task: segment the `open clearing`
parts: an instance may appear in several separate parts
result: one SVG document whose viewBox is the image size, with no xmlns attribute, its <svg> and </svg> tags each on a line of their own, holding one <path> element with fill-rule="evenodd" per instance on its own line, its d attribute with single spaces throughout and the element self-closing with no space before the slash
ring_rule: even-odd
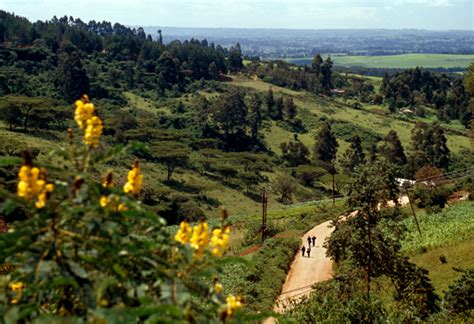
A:
<svg viewBox="0 0 474 324">
<path fill-rule="evenodd" d="M 354 67 L 355 66 L 370 68 L 401 68 L 399 69 L 413 68 L 417 66 L 428 68 L 467 68 L 474 60 L 474 55 L 448 54 L 401 54 L 399 55 L 375 56 L 332 56 L 331 58 L 336 66 Z M 291 58 L 286 61 L 300 65 L 311 64 L 312 58 Z"/>
</svg>

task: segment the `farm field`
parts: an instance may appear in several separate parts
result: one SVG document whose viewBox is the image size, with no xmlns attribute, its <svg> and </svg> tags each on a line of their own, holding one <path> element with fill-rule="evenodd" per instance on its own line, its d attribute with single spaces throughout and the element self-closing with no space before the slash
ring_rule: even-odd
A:
<svg viewBox="0 0 474 324">
<path fill-rule="evenodd" d="M 467 68 L 474 59 L 474 55 L 450 54 L 402 54 L 398 55 L 376 56 L 330 56 L 336 66 L 354 67 L 355 66 L 370 68 L 398 68 L 402 69 L 407 68 L 413 68 L 417 66 L 428 68 Z M 290 59 L 287 59 L 288 62 L 301 65 L 311 64 L 313 58 L 294 58 Z"/>
</svg>

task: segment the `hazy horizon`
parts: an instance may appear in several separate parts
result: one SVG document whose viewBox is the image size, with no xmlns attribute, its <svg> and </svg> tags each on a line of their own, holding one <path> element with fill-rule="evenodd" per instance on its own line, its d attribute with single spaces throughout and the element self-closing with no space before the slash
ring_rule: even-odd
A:
<svg viewBox="0 0 474 324">
<path fill-rule="evenodd" d="M 68 3 L 61 0 L 0 0 L 0 8 L 32 20 L 49 20 L 55 15 L 59 17 L 66 15 L 80 18 L 84 20 L 106 20 L 132 26 L 161 26 L 181 28 L 258 29 L 323 30 L 342 29 L 371 29 L 449 31 L 456 30 L 473 31 L 473 0 L 394 0 L 390 1 L 364 0 L 351 1 L 343 0 L 297 0 L 293 1 L 277 0 L 160 0 L 137 0 L 133 2 L 122 0 L 81 0 Z"/>
</svg>

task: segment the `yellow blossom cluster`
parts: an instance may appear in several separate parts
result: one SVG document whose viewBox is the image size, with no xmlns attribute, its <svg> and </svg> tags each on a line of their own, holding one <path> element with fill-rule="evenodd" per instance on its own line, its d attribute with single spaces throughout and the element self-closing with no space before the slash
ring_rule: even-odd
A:
<svg viewBox="0 0 474 324">
<path fill-rule="evenodd" d="M 97 114 L 94 104 L 89 101 L 89 97 L 87 95 L 83 95 L 81 99 L 76 101 L 76 109 L 74 115 L 74 119 L 80 129 L 84 130 L 84 143 L 90 147 L 95 148 L 99 147 L 99 141 L 103 131 L 103 124 L 101 119 Z"/>
<path fill-rule="evenodd" d="M 192 235 L 192 229 L 188 222 L 181 222 L 180 227 L 180 228 L 175 236 L 175 240 L 183 244 L 185 244 L 189 243 L 190 240 Z"/>
<path fill-rule="evenodd" d="M 112 194 L 107 196 L 102 195 L 100 198 L 99 202 L 100 206 L 104 208 L 107 207 L 111 208 L 112 210 L 120 212 L 128 210 L 127 209 L 127 208 L 124 204 L 120 203 L 120 200 L 118 196 Z"/>
<path fill-rule="evenodd" d="M 200 222 L 199 224 L 193 227 L 193 233 L 190 239 L 190 243 L 191 247 L 195 250 L 195 254 L 194 255 L 198 258 L 202 258 L 205 249 L 209 244 L 209 228 L 208 224 L 204 222 Z"/>
<path fill-rule="evenodd" d="M 229 237 L 230 229 L 227 225 L 223 228 L 214 229 L 212 232 L 212 237 L 210 237 L 209 228 L 208 224 L 204 222 L 200 222 L 191 229 L 189 223 L 184 221 L 180 223 L 180 228 L 175 236 L 175 240 L 183 244 L 189 244 L 194 249 L 196 258 L 202 258 L 205 249 L 209 247 L 212 254 L 216 256 L 222 256 L 229 243 Z"/>
<path fill-rule="evenodd" d="M 222 284 L 221 284 L 217 282 L 217 283 L 214 284 L 214 289 L 215 293 L 220 294 L 222 292 L 223 288 Z"/>
<path fill-rule="evenodd" d="M 226 314 L 228 317 L 232 316 L 235 312 L 237 310 L 243 307 L 243 304 L 240 296 L 238 296 L 228 295 L 226 299 L 227 304 L 226 305 Z"/>
<path fill-rule="evenodd" d="M 17 187 L 17 195 L 29 201 L 35 200 L 35 207 L 39 209 L 44 207 L 51 194 L 54 189 L 54 184 L 47 183 L 44 170 L 34 167 L 25 164 L 21 167 L 18 175 L 19 179 Z"/>
<path fill-rule="evenodd" d="M 212 254 L 216 256 L 222 256 L 229 243 L 229 237 L 230 229 L 227 225 L 224 229 L 219 228 L 212 231 L 213 235 L 211 239 L 210 245 Z"/>
<path fill-rule="evenodd" d="M 93 116 L 93 117 L 87 120 L 87 126 L 85 130 L 84 139 L 84 143 L 89 146 L 95 148 L 97 148 L 99 145 L 100 138 L 102 134 L 103 130 L 103 124 L 101 119 L 97 116 Z"/>
<path fill-rule="evenodd" d="M 111 194 L 107 196 L 104 195 L 100 196 L 99 202 L 100 206 L 104 208 L 107 207 L 119 212 L 128 210 L 127 209 L 127 208 L 124 204 L 120 203 L 120 199 L 118 195 Z M 113 180 L 113 176 L 112 172 L 108 172 L 108 173 L 102 182 L 102 187 L 105 188 L 112 188 L 114 185 Z"/>
<path fill-rule="evenodd" d="M 23 290 L 24 286 L 25 285 L 21 282 L 10 283 L 10 290 L 15 293 L 16 293 L 16 295 L 11 301 L 12 304 L 18 304 L 18 300 Z"/>
<path fill-rule="evenodd" d="M 127 193 L 137 194 L 141 191 L 143 175 L 141 174 L 139 165 L 138 161 L 135 161 L 133 166 L 131 170 L 130 170 L 128 174 L 127 181 L 123 187 L 124 192 Z"/>
</svg>

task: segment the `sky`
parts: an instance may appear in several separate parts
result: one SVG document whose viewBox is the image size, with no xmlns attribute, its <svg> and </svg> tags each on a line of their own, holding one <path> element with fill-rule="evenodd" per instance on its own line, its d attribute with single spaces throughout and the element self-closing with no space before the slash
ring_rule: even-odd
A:
<svg viewBox="0 0 474 324">
<path fill-rule="evenodd" d="M 450 30 L 455 29 L 474 30 L 474 0 L 324 0 L 121 0 L 0 0 L 0 9 L 26 17 L 33 21 L 51 19 L 54 15 L 80 17 L 83 21 L 96 20 L 105 20 L 133 26 L 215 27 L 250 28 L 331 29 L 336 28 L 378 28 L 401 29 L 410 28 L 436 30 Z"/>
</svg>

